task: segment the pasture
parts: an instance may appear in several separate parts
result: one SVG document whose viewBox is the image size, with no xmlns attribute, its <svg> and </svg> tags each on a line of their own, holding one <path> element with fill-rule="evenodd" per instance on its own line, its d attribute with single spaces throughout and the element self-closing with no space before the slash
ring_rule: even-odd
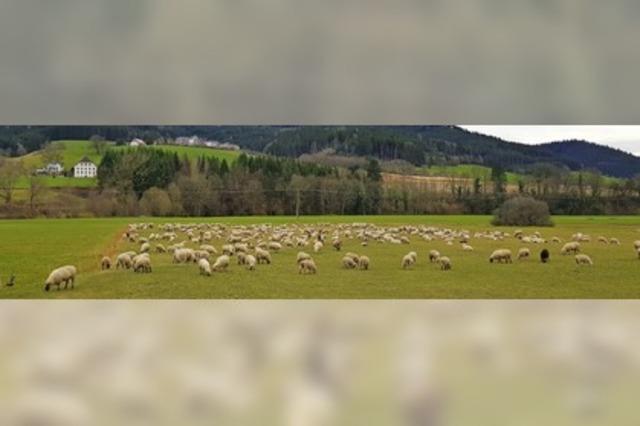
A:
<svg viewBox="0 0 640 426">
<path fill-rule="evenodd" d="M 475 232 L 501 231 L 513 234 L 515 228 L 491 226 L 489 216 L 311 216 L 301 217 L 139 218 L 0 220 L 0 280 L 0 298 L 353 298 L 395 299 L 414 298 L 462 299 L 579 298 L 640 298 L 640 262 L 632 244 L 640 238 L 640 222 L 637 217 L 553 217 L 557 226 L 550 228 L 523 228 L 526 235 L 538 230 L 549 243 L 544 244 L 524 243 L 512 236 L 500 241 L 472 237 Z M 141 237 L 160 230 L 158 225 L 168 223 L 204 223 L 231 226 L 259 224 L 284 225 L 326 230 L 329 237 L 338 224 L 366 223 L 381 227 L 405 226 L 448 228 L 456 231 L 467 230 L 472 236 L 469 243 L 475 250 L 463 251 L 458 240 L 449 245 L 442 239 L 426 241 L 418 235 L 407 234 L 410 244 L 369 241 L 365 248 L 358 238 L 341 237 L 343 244 L 341 252 L 332 249 L 330 237 L 321 252 L 313 253 L 313 240 L 308 247 L 284 247 L 279 253 L 272 252 L 272 265 L 258 265 L 254 272 L 237 265 L 234 256 L 228 271 L 201 277 L 195 264 L 173 264 L 171 254 L 151 252 L 153 273 L 140 274 L 127 270 L 100 271 L 99 261 L 106 254 L 113 260 L 118 253 L 139 250 L 141 244 L 129 242 L 121 238 L 130 223 L 155 223 L 154 229 L 139 231 Z M 43 283 L 51 269 L 73 263 L 79 270 L 75 289 L 43 292 Z M 590 235 L 593 241 L 582 244 L 582 252 L 592 257 L 595 266 L 577 266 L 572 255 L 560 256 L 561 244 L 549 242 L 554 235 L 566 243 L 577 231 Z M 508 264 L 489 264 L 488 257 L 495 248 L 508 248 L 515 254 L 522 247 L 530 247 L 533 258 Z M 371 270 L 344 270 L 341 260 L 346 252 L 354 252 L 371 258 Z M 302 250 L 310 254 L 319 268 L 317 275 L 299 275 L 295 255 Z M 454 270 L 442 271 L 427 259 L 432 248 L 451 258 Z M 406 271 L 400 267 L 401 258 L 410 251 L 418 252 L 418 262 Z M 551 263 L 541 264 L 537 255 L 544 246 L 551 252 Z M 621 246 L 596 242 L 600 236 L 619 238 Z M 16 286 L 10 288 L 3 285 L 12 272 L 17 276 Z M 226 236 L 210 242 L 220 253 Z M 157 242 L 169 246 L 167 241 L 151 241 L 152 249 Z M 198 248 L 199 244 L 188 242 L 187 247 Z M 188 239 L 179 233 L 176 242 Z"/>
</svg>

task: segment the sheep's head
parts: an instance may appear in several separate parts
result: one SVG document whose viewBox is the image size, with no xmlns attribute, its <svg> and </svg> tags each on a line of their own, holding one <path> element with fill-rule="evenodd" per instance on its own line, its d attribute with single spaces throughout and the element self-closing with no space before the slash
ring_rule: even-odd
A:
<svg viewBox="0 0 640 426">
<path fill-rule="evenodd" d="M 45 283 L 44 290 L 48 292 L 50 289 L 50 285 L 49 283 Z"/>
</svg>

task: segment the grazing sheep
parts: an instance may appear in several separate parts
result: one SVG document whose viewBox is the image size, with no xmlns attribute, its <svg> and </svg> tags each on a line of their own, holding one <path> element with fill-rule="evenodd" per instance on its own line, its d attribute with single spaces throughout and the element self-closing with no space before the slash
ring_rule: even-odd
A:
<svg viewBox="0 0 640 426">
<path fill-rule="evenodd" d="M 518 260 L 529 259 L 531 255 L 530 249 L 528 248 L 520 248 L 517 255 Z"/>
<path fill-rule="evenodd" d="M 406 269 L 412 266 L 415 262 L 414 257 L 409 254 L 407 254 L 402 258 L 401 267 L 404 269 Z"/>
<path fill-rule="evenodd" d="M 314 244 L 313 249 L 315 253 L 318 253 L 323 247 L 323 243 L 320 241 L 316 241 Z"/>
<path fill-rule="evenodd" d="M 368 270 L 370 265 L 370 258 L 364 255 L 362 256 L 360 256 L 358 263 L 359 269 L 364 270 Z"/>
<path fill-rule="evenodd" d="M 317 272 L 317 268 L 315 262 L 311 259 L 304 259 L 299 263 L 298 270 L 299 274 L 316 274 Z"/>
<path fill-rule="evenodd" d="M 242 265 L 246 264 L 246 258 L 247 254 L 244 252 L 238 252 L 237 255 L 237 263 L 238 265 Z"/>
<path fill-rule="evenodd" d="M 332 241 L 332 245 L 333 247 L 336 251 L 340 251 L 342 246 L 342 244 L 341 240 L 337 239 L 335 239 Z"/>
<path fill-rule="evenodd" d="M 474 250 L 472 246 L 466 243 L 463 243 L 462 246 L 463 251 L 472 251 Z"/>
<path fill-rule="evenodd" d="M 268 243 L 267 248 L 270 250 L 277 252 L 282 249 L 282 245 L 280 243 L 272 241 Z"/>
<path fill-rule="evenodd" d="M 439 257 L 441 256 L 439 251 L 435 250 L 431 250 L 429 253 L 429 261 L 432 263 L 436 262 Z"/>
<path fill-rule="evenodd" d="M 235 253 L 235 249 L 234 245 L 230 244 L 226 244 L 222 246 L 222 252 L 224 255 L 231 256 Z"/>
<path fill-rule="evenodd" d="M 104 256 L 101 261 L 101 270 L 107 270 L 111 268 L 112 264 L 110 257 Z"/>
<path fill-rule="evenodd" d="M 144 273 L 148 273 L 152 272 L 151 262 L 149 256 L 144 253 L 137 256 L 133 259 L 133 271 L 137 273 L 140 272 Z"/>
<path fill-rule="evenodd" d="M 127 253 L 122 253 L 117 256 L 116 261 L 116 269 L 122 268 L 125 269 L 129 269 L 132 267 L 132 263 L 131 256 Z"/>
<path fill-rule="evenodd" d="M 511 250 L 507 249 L 499 249 L 494 251 L 491 255 L 489 259 L 490 263 L 512 263 L 512 254 Z"/>
<path fill-rule="evenodd" d="M 167 250 L 163 244 L 157 244 L 155 248 L 157 253 L 166 253 L 167 251 Z"/>
<path fill-rule="evenodd" d="M 603 236 L 599 236 L 598 238 L 598 242 L 605 244 L 609 244 L 609 242 L 607 238 Z"/>
<path fill-rule="evenodd" d="M 149 252 L 149 251 L 151 247 L 149 243 L 147 242 L 146 242 L 141 245 L 140 250 L 141 253 L 145 253 Z"/>
<path fill-rule="evenodd" d="M 302 252 L 298 252 L 296 261 L 298 264 L 302 261 L 307 259 L 311 259 L 311 257 L 310 255 L 306 253 L 301 251 Z"/>
<path fill-rule="evenodd" d="M 53 270 L 45 281 L 44 291 L 49 291 L 54 284 L 60 291 L 60 285 L 64 283 L 64 288 L 66 289 L 70 283 L 72 288 L 74 288 L 75 277 L 77 273 L 76 267 L 71 265 L 67 265 Z"/>
<path fill-rule="evenodd" d="M 187 263 L 191 262 L 195 263 L 197 261 L 194 250 L 186 248 L 179 248 L 174 251 L 172 263 Z"/>
<path fill-rule="evenodd" d="M 613 245 L 619 245 L 621 244 L 618 238 L 613 237 L 609 239 L 609 243 Z"/>
<path fill-rule="evenodd" d="M 195 250 L 193 251 L 196 261 L 203 258 L 208 260 L 210 257 L 210 255 L 208 251 L 204 250 Z"/>
<path fill-rule="evenodd" d="M 271 264 L 271 255 L 269 251 L 263 249 L 257 248 L 255 252 L 255 256 L 257 260 L 257 263 L 260 264 L 264 263 Z"/>
<path fill-rule="evenodd" d="M 251 271 L 255 270 L 257 261 L 255 256 L 251 255 L 252 254 L 247 254 L 245 258 L 245 263 L 247 270 L 251 270 Z"/>
<path fill-rule="evenodd" d="M 636 250 L 640 250 L 640 240 L 638 240 L 634 242 L 634 247 Z"/>
<path fill-rule="evenodd" d="M 199 268 L 200 274 L 203 275 L 210 276 L 211 274 L 211 266 L 208 260 L 204 258 L 200 258 L 197 263 Z"/>
<path fill-rule="evenodd" d="M 407 254 L 413 258 L 413 263 L 416 263 L 417 261 L 417 257 L 418 257 L 416 252 L 414 251 L 412 251 Z"/>
<path fill-rule="evenodd" d="M 211 254 L 217 254 L 217 250 L 212 245 L 208 245 L 201 245 L 199 249 L 204 250 Z"/>
<path fill-rule="evenodd" d="M 399 238 L 402 244 L 410 244 L 410 242 L 409 238 L 405 236 L 402 236 Z"/>
<path fill-rule="evenodd" d="M 587 265 L 592 266 L 593 262 L 589 256 L 585 254 L 579 254 L 575 256 L 576 264 L 579 265 Z"/>
<path fill-rule="evenodd" d="M 230 257 L 227 255 L 222 255 L 217 258 L 212 267 L 212 270 L 218 272 L 226 271 L 229 265 L 230 261 Z"/>
<path fill-rule="evenodd" d="M 342 265 L 343 263 L 344 268 L 349 269 L 354 269 L 357 267 L 357 263 L 350 257 L 346 256 L 344 256 L 342 260 Z"/>
<path fill-rule="evenodd" d="M 358 262 L 359 256 L 358 254 L 351 252 L 347 252 L 345 255 L 345 257 L 349 257 L 353 259 L 355 261 L 353 262 Z"/>
<path fill-rule="evenodd" d="M 445 256 L 441 256 L 440 258 L 439 256 L 437 263 L 441 264 L 440 265 L 441 270 L 445 271 L 453 269 L 452 268 L 452 264 L 450 258 Z"/>
<path fill-rule="evenodd" d="M 540 254 L 540 259 L 542 263 L 546 263 L 550 261 L 550 253 L 547 249 L 543 249 Z"/>
<path fill-rule="evenodd" d="M 580 252 L 580 243 L 576 241 L 567 243 L 562 247 L 561 252 L 562 255 L 572 254 L 576 254 Z"/>
<path fill-rule="evenodd" d="M 554 236 L 551 240 L 552 243 L 561 243 L 561 242 L 560 238 Z"/>
</svg>

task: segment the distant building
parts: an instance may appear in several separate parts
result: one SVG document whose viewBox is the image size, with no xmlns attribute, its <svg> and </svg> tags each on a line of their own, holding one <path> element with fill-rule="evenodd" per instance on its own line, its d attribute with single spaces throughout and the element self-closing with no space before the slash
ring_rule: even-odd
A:
<svg viewBox="0 0 640 426">
<path fill-rule="evenodd" d="M 53 162 L 55 163 L 50 163 L 45 167 L 46 173 L 53 176 L 62 174 L 63 170 L 64 170 L 62 164 L 61 164 L 57 162 Z"/>
<path fill-rule="evenodd" d="M 146 146 L 146 144 L 142 139 L 136 138 L 129 143 L 129 146 L 133 147 Z"/>
<path fill-rule="evenodd" d="M 92 178 L 97 176 L 97 166 L 89 158 L 85 156 L 74 166 L 73 171 L 73 176 L 76 178 Z"/>
</svg>

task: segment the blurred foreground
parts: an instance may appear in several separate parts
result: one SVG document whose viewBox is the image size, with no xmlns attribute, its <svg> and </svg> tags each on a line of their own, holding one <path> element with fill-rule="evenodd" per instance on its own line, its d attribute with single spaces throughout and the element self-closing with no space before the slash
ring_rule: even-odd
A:
<svg viewBox="0 0 640 426">
<path fill-rule="evenodd" d="M 88 301 L 80 303 L 68 302 L 4 301 L 0 310 L 0 425 L 81 425 L 122 424 L 147 425 L 178 424 L 274 424 L 297 425 L 359 424 L 449 425 L 472 424 L 534 425 L 639 424 L 635 403 L 639 385 L 640 350 L 638 302 L 447 302 L 315 302 L 246 301 L 240 302 L 160 301 L 138 302 Z"/>
</svg>

